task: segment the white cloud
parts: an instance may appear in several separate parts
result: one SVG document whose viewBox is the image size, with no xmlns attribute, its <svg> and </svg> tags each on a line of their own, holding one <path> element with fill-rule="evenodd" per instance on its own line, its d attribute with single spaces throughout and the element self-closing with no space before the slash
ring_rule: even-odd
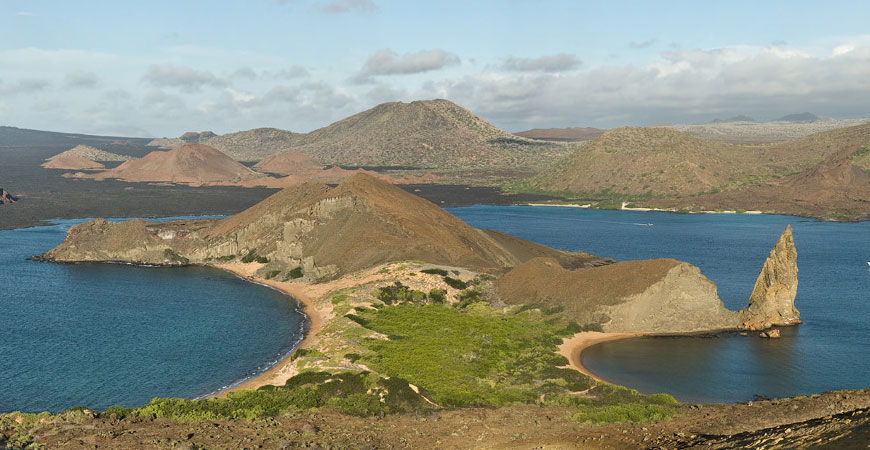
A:
<svg viewBox="0 0 870 450">
<path fill-rule="evenodd" d="M 76 71 L 66 74 L 64 83 L 66 87 L 76 89 L 91 89 L 97 87 L 98 78 L 93 72 L 81 71 Z"/>
<path fill-rule="evenodd" d="M 657 122 L 695 122 L 726 114 L 744 113 L 761 119 L 777 117 L 787 113 L 809 111 L 820 115 L 842 117 L 866 117 L 870 97 L 870 49 L 868 45 L 833 57 L 811 55 L 803 51 L 776 47 L 758 48 L 739 47 L 708 50 L 692 50 L 661 53 L 661 59 L 645 66 L 603 66 L 574 74 L 527 73 L 510 75 L 480 74 L 428 83 L 417 95 L 424 96 L 444 96 L 512 130 L 544 125 L 551 126 L 591 125 L 606 126 L 651 124 Z"/>
<path fill-rule="evenodd" d="M 11 83 L 0 81 L 0 94 L 12 96 L 13 95 L 34 93 L 44 90 L 52 84 L 49 80 L 42 78 L 24 78 Z"/>
<path fill-rule="evenodd" d="M 845 45 L 840 45 L 835 47 L 832 51 L 832 55 L 835 56 L 843 55 L 850 52 L 854 50 L 856 48 L 852 45 L 844 44 Z"/>
<path fill-rule="evenodd" d="M 458 57 L 441 49 L 429 50 L 422 50 L 417 52 L 400 55 L 390 49 L 383 49 L 376 52 L 368 58 L 356 79 L 361 82 L 370 82 L 373 76 L 384 75 L 399 75 L 420 73 L 438 70 L 451 65 L 458 65 L 460 61 Z"/>
<path fill-rule="evenodd" d="M 519 58 L 511 57 L 506 59 L 501 66 L 504 70 L 523 72 L 558 72 L 569 71 L 575 69 L 581 65 L 581 61 L 576 55 L 565 53 L 543 56 L 536 58 Z"/>
<path fill-rule="evenodd" d="M 195 92 L 200 90 L 203 86 L 222 87 L 228 83 L 220 79 L 210 72 L 197 70 L 185 66 L 165 65 L 150 65 L 142 79 L 148 82 L 155 86 L 162 87 L 172 87 L 181 89 L 190 92 Z"/>
</svg>

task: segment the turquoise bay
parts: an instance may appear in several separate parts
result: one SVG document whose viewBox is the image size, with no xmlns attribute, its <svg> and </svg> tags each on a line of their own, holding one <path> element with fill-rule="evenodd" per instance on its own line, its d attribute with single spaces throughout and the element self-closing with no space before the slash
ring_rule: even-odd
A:
<svg viewBox="0 0 870 450">
<path fill-rule="evenodd" d="M 252 284 L 223 271 L 199 267 L 177 268 L 154 268 L 107 264 L 51 264 L 26 260 L 61 243 L 68 227 L 80 221 L 63 221 L 55 225 L 0 232 L 0 413 L 18 410 L 27 412 L 56 411 L 78 405 L 101 409 L 113 405 L 140 406 L 154 397 L 181 397 L 192 398 L 212 393 L 267 369 L 299 344 L 307 322 L 296 301 L 270 288 Z"/>
<path fill-rule="evenodd" d="M 556 248 L 585 251 L 621 260 L 669 257 L 691 262 L 717 284 L 722 301 L 731 309 L 745 307 L 762 264 L 786 225 L 792 224 L 798 253 L 799 283 L 796 305 L 805 324 L 783 330 L 783 337 L 775 341 L 729 334 L 699 337 L 643 338 L 612 342 L 592 347 L 583 354 L 583 364 L 604 379 L 649 393 L 670 392 L 682 401 L 747 401 L 757 397 L 779 397 L 811 394 L 831 390 L 870 387 L 870 321 L 870 272 L 866 261 L 870 261 L 870 223 L 834 223 L 789 216 L 733 214 L 677 214 L 658 212 L 602 211 L 573 208 L 477 206 L 450 210 L 475 227 L 495 229 Z"/>
</svg>

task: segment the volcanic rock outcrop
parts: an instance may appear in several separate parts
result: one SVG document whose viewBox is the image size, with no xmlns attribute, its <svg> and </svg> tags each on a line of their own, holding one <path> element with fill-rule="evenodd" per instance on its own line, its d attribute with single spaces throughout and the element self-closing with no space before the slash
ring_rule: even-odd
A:
<svg viewBox="0 0 870 450">
<path fill-rule="evenodd" d="M 579 324 L 596 326 L 607 332 L 633 332 L 678 333 L 733 329 L 737 328 L 757 330 L 800 323 L 799 314 L 794 305 L 797 283 L 796 253 L 791 228 L 788 227 L 772 250 L 759 276 L 747 308 L 737 311 L 727 310 L 719 298 L 715 284 L 700 273 L 700 269 L 687 263 L 670 259 L 621 262 L 600 267 L 571 271 L 543 258 L 529 260 L 505 274 L 496 284 L 501 299 L 507 304 L 524 304 L 533 303 L 564 308 L 565 314 Z"/>
<path fill-rule="evenodd" d="M 279 192 L 239 214 L 222 220 L 178 221 L 155 223 L 139 220 L 117 223 L 95 220 L 72 227 L 61 245 L 43 255 L 43 259 L 55 261 L 118 261 L 153 264 L 205 263 L 255 257 L 268 262 L 261 270 L 269 272 L 290 270 L 300 267 L 308 280 L 327 279 L 390 261 L 415 259 L 437 264 L 456 266 L 494 273 L 500 273 L 531 258 L 542 256 L 551 258 L 566 267 L 574 268 L 606 263 L 610 260 L 583 253 L 559 251 L 494 231 L 475 229 L 436 205 L 368 175 L 356 174 L 334 188 L 318 183 L 308 183 Z"/>
<path fill-rule="evenodd" d="M 634 331 L 674 333 L 718 330 L 734 328 L 738 322 L 739 312 L 727 310 L 719 298 L 715 284 L 700 273 L 700 269 L 688 263 L 670 259 L 628 261 L 580 270 L 567 270 L 553 261 L 542 258 L 535 258 L 515 268 L 497 282 L 500 299 L 509 304 L 539 303 L 548 307 L 557 306 L 564 308 L 564 313 L 579 324 L 599 326 L 604 332 L 630 332 Z"/>
<path fill-rule="evenodd" d="M 13 197 L 9 192 L 5 191 L 5 189 L 1 188 L 0 189 L 0 205 L 10 204 L 16 202 L 17 198 Z"/>
<path fill-rule="evenodd" d="M 760 272 L 751 295 L 748 308 L 741 311 L 741 328 L 756 329 L 765 329 L 770 327 L 796 324 L 800 323 L 800 314 L 794 305 L 794 300 L 797 292 L 798 280 L 797 254 L 790 224 L 781 235 L 775 246 L 771 251 Z"/>
</svg>

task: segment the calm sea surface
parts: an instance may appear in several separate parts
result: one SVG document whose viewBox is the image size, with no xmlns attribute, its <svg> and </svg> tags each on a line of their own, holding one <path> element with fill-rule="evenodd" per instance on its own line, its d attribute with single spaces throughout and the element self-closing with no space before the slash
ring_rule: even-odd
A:
<svg viewBox="0 0 870 450">
<path fill-rule="evenodd" d="M 138 406 L 157 396 L 191 398 L 211 393 L 267 369 L 299 343 L 307 320 L 294 300 L 270 288 L 250 283 L 219 270 L 203 268 L 152 268 L 105 264 L 52 264 L 25 260 L 60 244 L 69 226 L 80 221 L 62 221 L 59 225 L 0 231 L 0 411 L 58 411 L 78 404 L 101 409 L 113 405 Z"/>
<path fill-rule="evenodd" d="M 656 212 L 599 211 L 574 208 L 473 206 L 449 210 L 475 227 L 496 229 L 519 237 L 565 250 L 581 250 L 621 260 L 671 257 L 698 265 L 706 276 L 717 284 L 722 301 L 731 309 L 745 307 L 762 263 L 788 223 L 793 227 L 798 254 L 799 284 L 796 305 L 805 324 L 783 329 L 783 337 L 775 341 L 729 334 L 712 337 L 644 338 L 602 344 L 583 352 L 583 364 L 603 378 L 647 393 L 670 392 L 682 401 L 749 401 L 756 396 L 771 397 L 802 395 L 838 389 L 870 388 L 870 240 L 870 223 L 831 223 L 789 216 L 721 214 L 686 215 Z"/>
</svg>

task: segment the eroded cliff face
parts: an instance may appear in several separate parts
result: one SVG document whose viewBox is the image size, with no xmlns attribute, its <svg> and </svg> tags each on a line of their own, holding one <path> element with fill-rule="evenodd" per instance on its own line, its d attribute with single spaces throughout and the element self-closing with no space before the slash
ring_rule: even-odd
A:
<svg viewBox="0 0 870 450">
<path fill-rule="evenodd" d="M 750 298 L 748 308 L 741 311 L 741 328 L 764 329 L 773 326 L 782 326 L 800 323 L 800 314 L 794 304 L 797 291 L 798 279 L 797 254 L 790 224 L 783 233 L 765 261 L 759 274 Z"/>
<path fill-rule="evenodd" d="M 715 284 L 703 275 L 699 268 L 687 263 L 670 259 L 622 262 L 600 267 L 571 270 L 544 258 L 532 259 L 514 268 L 498 281 L 497 290 L 502 301 L 509 304 L 539 304 L 564 308 L 564 313 L 581 325 L 597 325 L 607 332 L 683 333 L 735 329 L 759 330 L 800 323 L 799 314 L 794 305 L 797 286 L 796 252 L 791 227 L 787 227 L 773 248 L 759 275 L 747 308 L 737 311 L 727 310 L 718 296 Z"/>
<path fill-rule="evenodd" d="M 634 332 L 681 333 L 727 329 L 737 327 L 739 317 L 737 312 L 727 310 L 719 298 L 715 284 L 704 276 L 698 268 L 688 263 L 671 259 L 628 261 L 598 267 L 575 270 L 567 270 L 552 260 L 545 258 L 536 258 L 518 266 L 499 280 L 497 286 L 500 298 L 507 304 L 539 304 L 562 307 L 565 315 L 582 325 L 598 325 L 605 332 Z"/>
<path fill-rule="evenodd" d="M 604 331 L 622 332 L 627 331 L 645 331 L 661 333 L 684 333 L 730 329 L 738 324 L 739 312 L 728 310 L 718 296 L 716 285 L 700 272 L 699 268 L 685 262 L 679 262 L 662 277 L 645 289 L 642 293 L 624 298 L 623 302 L 603 309 L 611 320 L 603 325 Z"/>
</svg>

